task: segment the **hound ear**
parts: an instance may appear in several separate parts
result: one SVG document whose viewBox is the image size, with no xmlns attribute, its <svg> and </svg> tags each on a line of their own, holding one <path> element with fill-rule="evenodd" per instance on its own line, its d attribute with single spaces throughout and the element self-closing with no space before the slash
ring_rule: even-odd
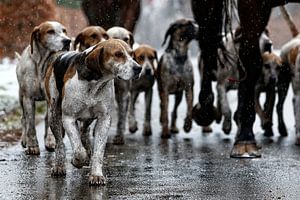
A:
<svg viewBox="0 0 300 200">
<path fill-rule="evenodd" d="M 74 44 L 73 49 L 76 50 L 76 48 L 79 42 L 80 44 L 82 41 L 82 33 L 81 33 L 76 36 Z"/>
<path fill-rule="evenodd" d="M 168 36 L 173 34 L 178 27 L 179 26 L 175 23 L 171 24 L 167 31 L 165 35 L 164 40 L 162 44 L 163 47 L 166 42 L 168 38 Z"/>
<path fill-rule="evenodd" d="M 89 53 L 85 59 L 85 64 L 89 70 L 90 70 L 100 76 L 100 77 L 103 76 L 102 71 L 101 73 L 101 68 L 103 68 L 103 61 L 104 49 L 103 45 L 102 47 L 97 46 L 99 47 L 96 47 Z"/>
<path fill-rule="evenodd" d="M 129 44 L 130 42 L 130 46 L 132 49 L 134 42 L 134 38 L 132 33 L 130 31 L 129 38 L 130 36 L 129 40 L 130 38 Z"/>
<path fill-rule="evenodd" d="M 158 62 L 158 59 L 157 52 L 158 51 L 154 50 L 154 53 L 156 61 Z"/>
<path fill-rule="evenodd" d="M 35 27 L 31 35 L 30 48 L 31 46 L 31 54 L 33 54 L 33 41 L 34 41 L 38 40 L 40 36 L 39 35 L 39 27 Z"/>
</svg>

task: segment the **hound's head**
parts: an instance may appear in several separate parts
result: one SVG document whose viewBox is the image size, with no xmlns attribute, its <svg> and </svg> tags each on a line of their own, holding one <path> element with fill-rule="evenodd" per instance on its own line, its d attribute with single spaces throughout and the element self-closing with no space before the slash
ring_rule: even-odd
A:
<svg viewBox="0 0 300 200">
<path fill-rule="evenodd" d="M 116 27 L 113 27 L 107 30 L 107 34 L 108 34 L 110 38 L 119 39 L 124 41 L 125 42 L 132 48 L 134 43 L 134 38 L 132 33 L 126 29 L 122 27 L 114 26 Z"/>
<path fill-rule="evenodd" d="M 167 31 L 162 45 L 164 45 L 170 35 L 170 41 L 174 41 L 183 43 L 188 44 L 191 40 L 199 38 L 198 37 L 198 26 L 195 21 L 188 19 L 180 19 L 171 24 Z"/>
<path fill-rule="evenodd" d="M 100 76 L 104 76 L 106 75 L 116 77 L 120 79 L 127 80 L 139 77 L 142 67 L 137 63 L 135 62 L 131 56 L 132 54 L 132 50 L 124 41 L 117 39 L 109 39 L 109 40 L 101 42 L 94 46 L 84 51 L 87 55 L 85 59 L 85 64 L 89 69 L 95 73 Z"/>
<path fill-rule="evenodd" d="M 135 61 L 142 66 L 142 70 L 141 75 L 152 76 L 156 73 L 155 72 L 158 60 L 157 55 L 157 53 L 155 49 L 148 45 L 140 45 L 133 53 L 133 57 Z"/>
<path fill-rule="evenodd" d="M 283 67 L 282 63 L 281 58 L 273 53 L 266 52 L 262 55 L 263 61 L 262 76 L 265 85 L 270 86 L 275 86 L 276 82 L 277 84 L 279 74 Z"/>
<path fill-rule="evenodd" d="M 56 52 L 62 50 L 69 50 L 71 41 L 69 37 L 67 36 L 66 29 L 63 25 L 58 22 L 52 21 L 46 21 L 35 27 L 31 35 L 31 53 L 33 53 L 34 46 L 33 48 L 34 43 L 36 44 L 38 48 L 43 48 L 47 50 L 52 52 Z"/>
<path fill-rule="evenodd" d="M 74 50 L 76 50 L 78 43 L 79 45 L 79 51 L 83 51 L 88 48 L 92 46 L 97 44 L 99 42 L 104 41 L 109 39 L 109 37 L 105 30 L 102 27 L 98 26 L 89 26 L 82 30 L 76 37 L 74 44 Z"/>
</svg>

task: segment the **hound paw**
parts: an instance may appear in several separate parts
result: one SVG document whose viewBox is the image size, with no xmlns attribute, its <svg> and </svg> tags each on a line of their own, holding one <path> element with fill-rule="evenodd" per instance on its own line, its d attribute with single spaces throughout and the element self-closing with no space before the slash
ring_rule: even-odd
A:
<svg viewBox="0 0 300 200">
<path fill-rule="evenodd" d="M 117 135 L 116 135 L 113 140 L 113 144 L 116 145 L 123 145 L 125 142 L 123 136 Z"/>
<path fill-rule="evenodd" d="M 282 125 L 278 127 L 279 132 L 281 136 L 286 137 L 284 136 L 288 136 L 288 133 L 286 127 L 283 125 Z"/>
<path fill-rule="evenodd" d="M 100 176 L 90 175 L 89 178 L 89 184 L 92 185 L 96 186 L 105 185 L 106 183 L 106 178 L 104 176 Z"/>
<path fill-rule="evenodd" d="M 143 133 L 144 136 L 148 136 L 152 135 L 152 131 L 151 126 L 144 126 Z"/>
<path fill-rule="evenodd" d="M 49 137 L 51 136 L 45 138 L 45 149 L 50 152 L 54 152 L 56 144 L 54 136 Z"/>
<path fill-rule="evenodd" d="M 51 169 L 51 175 L 55 177 L 61 177 L 66 175 L 66 171 L 65 166 L 53 166 Z"/>
<path fill-rule="evenodd" d="M 89 161 L 89 158 L 87 152 L 84 150 L 80 151 L 75 153 L 74 154 L 73 158 L 71 162 L 73 165 L 74 166 L 77 168 L 82 168 L 84 166 L 88 165 Z"/>
<path fill-rule="evenodd" d="M 230 134 L 231 129 L 232 125 L 230 119 L 229 121 L 225 120 L 227 121 L 224 121 L 222 129 L 226 135 Z"/>
<path fill-rule="evenodd" d="M 266 130 L 265 128 L 264 135 L 266 137 L 272 137 L 274 134 L 272 128 L 267 128 Z"/>
<path fill-rule="evenodd" d="M 134 124 L 133 122 L 133 124 L 129 126 L 129 130 L 131 133 L 135 133 L 138 129 L 136 121 Z"/>
<path fill-rule="evenodd" d="M 25 151 L 26 154 L 29 155 L 39 155 L 40 153 L 40 151 L 39 146 L 28 146 L 26 150 Z"/>
<path fill-rule="evenodd" d="M 205 133 L 211 133 L 213 131 L 211 127 L 209 126 L 203 126 L 202 128 L 202 132 Z"/>
<path fill-rule="evenodd" d="M 179 133 L 179 129 L 175 126 L 173 126 L 170 128 L 170 132 L 174 134 L 175 134 Z"/>
<path fill-rule="evenodd" d="M 190 118 L 186 118 L 184 122 L 184 127 L 183 127 L 185 132 L 187 133 L 190 132 L 190 131 L 192 127 L 192 119 Z"/>
</svg>

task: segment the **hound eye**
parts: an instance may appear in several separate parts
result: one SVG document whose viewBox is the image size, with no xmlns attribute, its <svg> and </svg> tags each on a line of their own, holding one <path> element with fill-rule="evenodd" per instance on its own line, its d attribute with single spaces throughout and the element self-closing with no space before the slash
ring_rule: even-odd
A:
<svg viewBox="0 0 300 200">
<path fill-rule="evenodd" d="M 61 30 L 63 31 L 63 33 L 67 34 L 67 33 L 66 29 Z"/>
<path fill-rule="evenodd" d="M 48 30 L 47 33 L 50 34 L 55 34 L 55 31 L 53 30 Z"/>
<path fill-rule="evenodd" d="M 154 58 L 153 56 L 149 56 L 149 60 L 151 61 L 155 59 Z"/>
<path fill-rule="evenodd" d="M 107 34 L 103 34 L 103 38 L 107 40 L 109 39 L 109 36 Z"/>
<path fill-rule="evenodd" d="M 144 60 L 144 56 L 139 56 L 138 59 L 142 61 Z"/>
<path fill-rule="evenodd" d="M 129 38 L 124 38 L 123 41 L 125 41 L 125 42 L 129 41 Z"/>
<path fill-rule="evenodd" d="M 98 38 L 97 37 L 97 34 L 93 34 L 90 36 L 94 39 Z"/>
<path fill-rule="evenodd" d="M 119 58 L 123 56 L 123 53 L 121 51 L 117 51 L 116 53 L 115 51 L 115 57 Z"/>
</svg>

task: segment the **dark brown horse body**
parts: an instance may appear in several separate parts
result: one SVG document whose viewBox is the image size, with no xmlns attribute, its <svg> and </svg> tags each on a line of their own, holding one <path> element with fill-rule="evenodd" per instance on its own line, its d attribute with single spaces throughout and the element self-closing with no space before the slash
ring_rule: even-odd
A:
<svg viewBox="0 0 300 200">
<path fill-rule="evenodd" d="M 241 76 L 245 78 L 240 81 L 238 93 L 238 108 L 235 114 L 234 118 L 238 126 L 238 130 L 233 148 L 231 153 L 231 157 L 260 157 L 253 132 L 253 124 L 255 119 L 254 98 L 254 87 L 261 72 L 262 62 L 259 47 L 259 38 L 266 26 L 268 22 L 272 8 L 290 2 L 300 2 L 300 0 L 293 0 L 289 1 L 279 0 L 237 0 L 237 7 L 239 15 L 241 30 L 241 44 L 239 52 L 239 56 L 241 61 L 241 65 L 239 69 Z M 199 25 L 199 45 L 201 49 L 201 57 L 204 67 L 201 79 L 201 90 L 199 94 L 199 102 L 193 111 L 193 119 L 200 125 L 206 126 L 219 117 L 213 105 L 214 96 L 213 95 L 211 82 L 215 79 L 213 72 L 217 67 L 217 50 L 220 46 L 221 42 L 221 35 L 224 25 L 225 11 L 231 0 L 192 0 L 192 7 L 195 19 Z"/>
<path fill-rule="evenodd" d="M 90 25 L 96 25 L 101 26 L 105 29 L 111 28 L 113 26 L 120 26 L 125 28 L 131 32 L 133 32 L 140 13 L 140 0 L 82 0 L 82 6 L 83 10 L 87 17 L 89 21 Z"/>
</svg>

